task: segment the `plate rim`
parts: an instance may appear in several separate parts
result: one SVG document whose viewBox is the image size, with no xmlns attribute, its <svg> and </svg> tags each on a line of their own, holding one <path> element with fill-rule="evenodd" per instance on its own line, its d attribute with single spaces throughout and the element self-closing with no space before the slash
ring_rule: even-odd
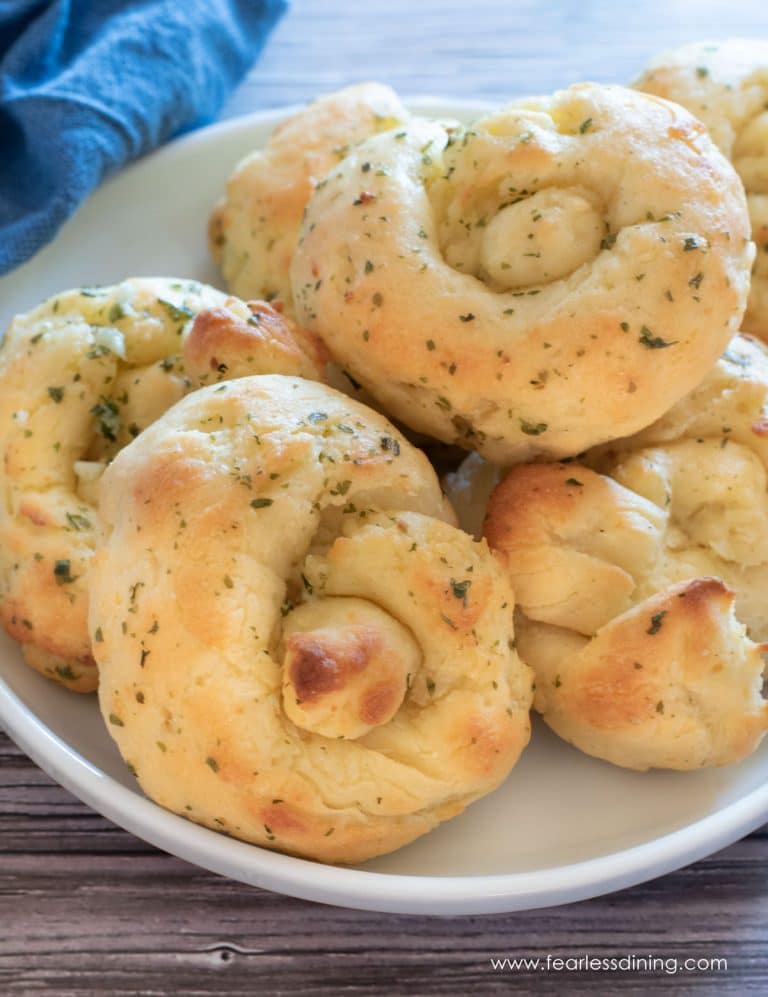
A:
<svg viewBox="0 0 768 997">
<path fill-rule="evenodd" d="M 159 806 L 138 790 L 129 789 L 97 767 L 48 727 L 19 697 L 0 674 L 0 724 L 19 748 L 55 781 L 95 811 L 137 837 L 181 859 L 243 883 L 311 901 L 382 913 L 451 916 L 505 913 L 566 904 L 607 894 L 664 875 L 713 853 L 758 828 L 768 817 L 768 782 L 713 813 L 649 841 L 594 858 L 523 872 L 457 876 L 428 876 L 378 872 L 319 863 L 259 847 L 196 824 Z M 303 105 L 292 104 L 238 116 L 186 133 L 118 172 L 99 189 L 105 190 L 126 174 L 215 138 L 257 126 L 274 124 Z M 482 113 L 492 102 L 448 97 L 419 96 L 402 98 L 409 108 L 443 114 L 435 108 L 463 109 L 468 113 Z"/>
</svg>

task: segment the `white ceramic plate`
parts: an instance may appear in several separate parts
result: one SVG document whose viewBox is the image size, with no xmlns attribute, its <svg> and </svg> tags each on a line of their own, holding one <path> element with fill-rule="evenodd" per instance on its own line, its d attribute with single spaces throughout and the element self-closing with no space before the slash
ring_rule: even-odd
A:
<svg viewBox="0 0 768 997">
<path fill-rule="evenodd" d="M 354 868 L 336 868 L 273 853 L 196 826 L 156 806 L 142 795 L 103 727 L 94 698 L 71 694 L 28 669 L 12 641 L 0 637 L 0 720 L 9 734 L 44 770 L 83 801 L 128 830 L 171 853 L 234 879 L 312 900 L 381 911 L 439 914 L 489 913 L 547 906 L 590 897 L 652 878 L 709 854 L 754 829 L 768 818 L 768 745 L 741 765 L 692 773 L 632 773 L 584 756 L 555 738 L 543 725 L 535 725 L 533 741 L 503 787 L 458 818 L 398 852 Z M 0 324 L 55 292 L 73 286 L 111 283 L 132 275 L 169 275 L 219 281 L 206 253 L 205 228 L 208 213 L 236 159 L 263 142 L 284 112 L 259 114 L 197 132 L 128 169 L 101 189 L 66 227 L 57 240 L 24 267 L 0 280 Z M 432 100 L 417 103 L 434 115 L 467 118 L 484 108 Z"/>
</svg>

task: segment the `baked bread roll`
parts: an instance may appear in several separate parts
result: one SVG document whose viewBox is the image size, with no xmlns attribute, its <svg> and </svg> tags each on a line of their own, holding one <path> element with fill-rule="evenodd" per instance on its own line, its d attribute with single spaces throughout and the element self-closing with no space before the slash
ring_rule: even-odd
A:
<svg viewBox="0 0 768 997">
<path fill-rule="evenodd" d="M 416 120 L 359 144 L 317 187 L 308 205 L 291 271 L 298 320 L 321 336 L 335 358 L 393 416 L 414 429 L 479 452 L 498 463 L 568 455 L 647 425 L 702 379 L 739 325 L 746 299 L 753 253 L 743 190 L 737 176 L 692 115 L 677 106 L 623 88 L 584 84 L 543 99 L 522 101 L 450 135 L 438 125 Z"/>
<path fill-rule="evenodd" d="M 624 453 L 636 452 L 640 448 L 673 442 L 682 439 L 712 439 L 723 449 L 737 442 L 753 452 L 764 466 L 768 467 L 768 347 L 762 340 L 740 332 L 734 338 L 701 383 L 667 411 L 663 416 L 641 431 L 628 437 L 616 439 L 581 456 L 590 467 L 609 473 Z"/>
<path fill-rule="evenodd" d="M 556 731 L 583 750 L 622 765 L 686 768 L 738 760 L 754 748 L 762 737 L 765 707 L 760 697 L 763 669 L 758 653 L 736 623 L 731 606 L 753 640 L 768 642 L 768 609 L 764 594 L 768 586 L 768 346 L 740 333 L 734 339 L 702 383 L 647 429 L 585 454 L 589 468 L 576 464 L 515 468 L 490 502 L 486 530 L 491 544 L 504 552 L 523 617 L 517 633 L 521 652 L 537 674 L 537 707 Z M 480 495 L 491 472 L 463 462 L 463 489 Z M 693 585 L 695 614 L 680 614 L 678 594 Z M 674 609 L 675 629 L 660 642 L 652 620 L 667 624 Z M 699 721 L 694 723 L 690 711 L 701 708 Z M 691 709 L 680 708 L 684 691 Z"/>
<path fill-rule="evenodd" d="M 698 573 L 718 575 L 736 592 L 736 612 L 754 639 L 768 642 L 768 607 L 763 594 L 768 584 L 768 399 L 768 345 L 741 333 L 735 337 L 703 382 L 652 425 L 631 437 L 611 442 L 584 455 L 584 462 L 667 510 L 669 516 L 667 545 L 672 549 L 665 569 L 668 578 L 691 577 Z"/>
<path fill-rule="evenodd" d="M 289 311 L 292 306 L 289 270 L 304 209 L 313 189 L 345 154 L 350 146 L 371 135 L 393 127 L 407 118 L 407 113 L 392 89 L 378 83 L 362 83 L 325 96 L 294 114 L 277 127 L 265 149 L 253 153 L 239 163 L 228 181 L 225 196 L 214 209 L 209 224 L 210 250 L 231 291 L 241 297 L 280 299 Z"/>
<path fill-rule="evenodd" d="M 693 43 L 655 57 L 634 85 L 641 90 L 676 102 L 685 107 L 701 120 L 720 149 L 733 163 L 746 189 L 753 239 L 757 246 L 752 282 L 743 329 L 768 339 L 768 40 L 750 39 L 729 39 L 724 41 Z"/>
<path fill-rule="evenodd" d="M 517 466 L 491 495 L 485 530 L 490 546 L 503 556 L 521 610 L 517 644 L 536 675 L 536 707 L 556 733 L 586 752 L 625 767 L 689 769 L 738 761 L 756 748 L 768 724 L 768 704 L 762 699 L 763 669 L 760 646 L 748 638 L 744 622 L 758 641 L 768 638 L 768 613 L 763 594 L 768 583 L 768 502 L 765 467 L 754 453 L 738 442 L 721 448 L 720 440 L 698 438 L 625 454 L 609 478 L 577 463 Z"/>
<path fill-rule="evenodd" d="M 90 625 L 100 672 L 99 702 L 110 732 L 150 798 L 185 817 L 260 845 L 330 862 L 355 862 L 397 848 L 455 814 L 502 782 L 528 740 L 531 674 L 512 648 L 512 591 L 489 549 L 446 522 L 452 517 L 429 463 L 384 418 L 323 385 L 271 375 L 202 389 L 182 400 L 120 454 L 105 473 L 101 505 L 107 536 L 94 564 Z"/>
<path fill-rule="evenodd" d="M 66 291 L 12 322 L 0 352 L 0 490 L 0 618 L 8 633 L 21 643 L 26 661 L 45 675 L 79 692 L 93 691 L 98 681 L 87 629 L 89 566 L 99 532 L 98 479 L 112 456 L 192 387 L 245 373 L 281 371 L 318 378 L 321 360 L 312 356 L 312 343 L 297 339 L 293 327 L 266 303 L 246 304 L 199 283 L 166 279 L 133 279 L 114 286 Z"/>
</svg>

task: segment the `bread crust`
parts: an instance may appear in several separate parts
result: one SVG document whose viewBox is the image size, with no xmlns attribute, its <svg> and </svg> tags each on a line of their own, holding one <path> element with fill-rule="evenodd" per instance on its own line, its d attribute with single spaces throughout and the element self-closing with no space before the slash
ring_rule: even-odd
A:
<svg viewBox="0 0 768 997">
<path fill-rule="evenodd" d="M 213 210 L 209 223 L 209 248 L 231 291 L 239 296 L 280 300 L 288 312 L 293 311 L 289 271 L 304 209 L 315 187 L 355 143 L 404 121 L 409 116 L 394 91 L 382 84 L 369 82 L 355 85 L 324 96 L 289 117 L 278 126 L 264 149 L 254 152 L 239 163 L 228 180 L 225 195 Z"/>
<path fill-rule="evenodd" d="M 634 84 L 637 89 L 675 102 L 686 108 L 704 123 L 713 139 L 725 156 L 731 160 L 745 187 L 753 239 L 757 247 L 747 308 L 743 323 L 744 330 L 768 339 L 768 40 L 734 38 L 725 40 L 694 43 L 656 56 Z"/>
<path fill-rule="evenodd" d="M 499 784 L 515 763 L 529 736 L 531 674 L 511 646 L 513 597 L 501 567 L 486 546 L 452 526 L 437 480 L 426 458 L 381 416 L 323 385 L 267 375 L 204 388 L 182 400 L 120 454 L 105 473 L 102 508 L 107 537 L 95 563 L 89 623 L 101 672 L 100 704 L 110 732 L 151 798 L 186 817 L 258 844 L 330 862 L 356 862 L 393 849 L 426 832 Z"/>
<path fill-rule="evenodd" d="M 738 597 L 722 578 L 737 585 L 740 615 L 750 623 L 753 637 L 765 641 L 768 625 L 761 598 L 768 576 L 768 535 L 751 539 L 758 552 L 749 566 L 738 546 L 747 511 L 755 524 L 768 521 L 765 474 L 750 479 L 755 465 L 734 447 L 734 462 L 723 462 L 719 441 L 683 440 L 663 448 L 641 450 L 624 459 L 609 478 L 579 464 L 528 465 L 513 469 L 491 496 L 486 523 L 488 542 L 503 558 L 519 604 L 518 647 L 536 675 L 535 707 L 558 734 L 586 752 L 625 767 L 686 769 L 734 763 L 756 749 L 768 726 L 768 706 L 761 694 L 763 679 L 762 644 L 753 643 L 733 609 Z M 723 489 L 750 496 L 729 514 Z"/>
<path fill-rule="evenodd" d="M 250 305 L 197 282 L 155 278 L 133 278 L 114 286 L 71 290 L 55 296 L 29 313 L 17 317 L 8 329 L 0 355 L 0 486 L 3 498 L 0 514 L 0 620 L 9 634 L 21 643 L 27 664 L 78 693 L 95 690 L 98 678 L 87 627 L 90 562 L 99 539 L 98 480 L 109 461 L 127 443 L 191 388 L 241 374 L 276 371 L 320 378 L 324 360 L 310 341 L 303 339 L 293 325 L 263 302 Z"/>
</svg>

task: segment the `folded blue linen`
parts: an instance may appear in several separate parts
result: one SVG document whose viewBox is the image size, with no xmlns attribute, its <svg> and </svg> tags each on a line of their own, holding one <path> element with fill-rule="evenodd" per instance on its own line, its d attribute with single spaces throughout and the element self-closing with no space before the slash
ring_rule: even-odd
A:
<svg viewBox="0 0 768 997">
<path fill-rule="evenodd" d="M 50 240 L 82 201 L 107 175 L 173 136 L 212 120 L 228 95 L 256 58 L 269 32 L 286 7 L 286 0 L 0 0 L 0 273 L 17 266 Z"/>
</svg>

